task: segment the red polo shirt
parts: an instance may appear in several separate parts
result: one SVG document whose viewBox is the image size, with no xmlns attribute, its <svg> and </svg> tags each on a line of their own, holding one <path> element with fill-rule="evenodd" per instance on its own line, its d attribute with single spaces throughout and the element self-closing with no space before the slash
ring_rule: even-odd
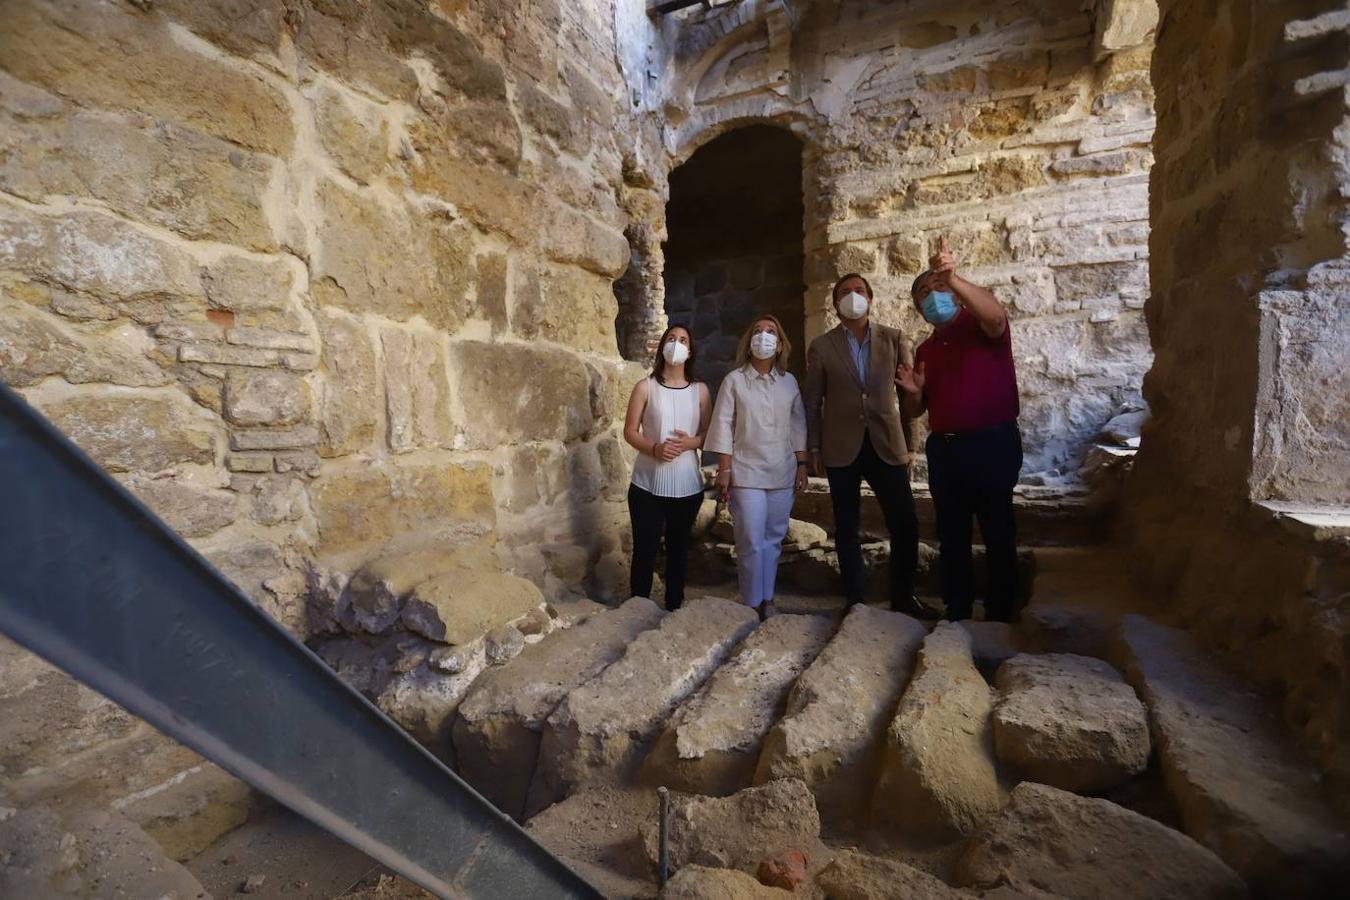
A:
<svg viewBox="0 0 1350 900">
<path fill-rule="evenodd" d="M 977 431 L 1013 421 L 1018 417 L 1020 409 L 1009 327 L 997 338 L 989 338 L 983 331 L 974 315 L 963 307 L 951 323 L 937 330 L 917 348 L 915 355 L 916 368 L 921 362 L 925 367 L 925 389 L 930 431 L 940 433 Z"/>
</svg>

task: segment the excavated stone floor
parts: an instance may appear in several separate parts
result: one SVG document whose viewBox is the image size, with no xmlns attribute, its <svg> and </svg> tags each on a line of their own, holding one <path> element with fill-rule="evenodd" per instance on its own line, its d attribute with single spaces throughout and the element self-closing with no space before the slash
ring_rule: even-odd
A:
<svg viewBox="0 0 1350 900">
<path fill-rule="evenodd" d="M 1315 773 L 1272 718 L 1267 699 L 1246 689 L 1125 585 L 1123 561 L 1104 549 L 1037 549 L 1035 597 L 1017 624 L 921 622 L 874 605 L 848 609 L 824 593 L 780 594 L 782 615 L 763 625 L 734 601 L 730 583 L 702 591 L 673 614 L 642 598 L 612 608 L 578 603 L 514 655 L 484 667 L 459 696 L 445 752 L 464 777 L 609 897 L 655 897 L 657 785 L 672 788 L 671 897 L 782 897 L 783 891 L 757 882 L 802 878 L 794 897 L 1328 897 L 1350 870 L 1350 841 L 1318 792 Z M 178 865 L 164 856 L 162 870 L 219 898 L 245 889 L 257 897 L 403 899 L 430 896 L 282 809 L 261 803 L 244 824 Z M 123 842 L 144 855 L 154 842 L 142 836 Z M 71 863 L 68 878 L 91 877 Z"/>
</svg>

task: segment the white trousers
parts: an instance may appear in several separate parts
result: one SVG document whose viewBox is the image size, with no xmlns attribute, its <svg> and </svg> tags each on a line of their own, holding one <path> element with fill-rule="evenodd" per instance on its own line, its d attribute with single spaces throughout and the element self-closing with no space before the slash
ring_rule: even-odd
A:
<svg viewBox="0 0 1350 900">
<path fill-rule="evenodd" d="M 776 571 L 781 553 L 782 542 L 787 532 L 794 495 L 794 489 L 769 490 L 733 487 L 730 492 L 729 509 L 733 519 L 736 551 L 738 559 L 740 597 L 745 604 L 757 608 L 764 601 L 774 598 Z"/>
</svg>

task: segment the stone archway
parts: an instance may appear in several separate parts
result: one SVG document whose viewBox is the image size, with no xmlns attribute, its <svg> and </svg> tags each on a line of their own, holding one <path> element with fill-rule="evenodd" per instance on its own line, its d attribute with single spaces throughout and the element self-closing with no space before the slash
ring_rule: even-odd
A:
<svg viewBox="0 0 1350 900">
<path fill-rule="evenodd" d="M 781 320 L 794 348 L 790 368 L 800 376 L 804 358 L 805 324 L 803 266 L 802 144 L 790 131 L 770 125 L 759 124 L 732 130 L 703 145 L 670 174 L 665 253 L 665 309 L 669 322 L 690 327 L 700 356 L 701 375 L 714 390 L 733 365 L 739 337 L 758 314 L 772 313 Z"/>
</svg>

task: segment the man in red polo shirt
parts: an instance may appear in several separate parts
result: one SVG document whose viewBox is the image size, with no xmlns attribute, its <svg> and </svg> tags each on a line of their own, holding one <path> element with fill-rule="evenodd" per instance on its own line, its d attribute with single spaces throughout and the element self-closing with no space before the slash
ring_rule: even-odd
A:
<svg viewBox="0 0 1350 900">
<path fill-rule="evenodd" d="M 1019 400 L 1007 316 L 993 293 L 960 277 L 944 236 L 938 253 L 930 259 L 930 269 L 917 277 L 912 286 L 913 302 L 935 331 L 916 350 L 914 367 L 899 366 L 895 382 L 903 393 L 906 412 L 914 418 L 928 411 L 930 432 L 926 445 L 930 489 L 936 514 L 943 592 L 948 620 L 969 618 L 975 601 L 971 555 L 972 517 L 978 519 L 986 547 L 989 585 L 985 603 L 986 619 L 1009 622 L 1017 612 L 1018 586 L 1013 494 L 1022 462 L 1022 445 L 1018 428 Z"/>
</svg>

